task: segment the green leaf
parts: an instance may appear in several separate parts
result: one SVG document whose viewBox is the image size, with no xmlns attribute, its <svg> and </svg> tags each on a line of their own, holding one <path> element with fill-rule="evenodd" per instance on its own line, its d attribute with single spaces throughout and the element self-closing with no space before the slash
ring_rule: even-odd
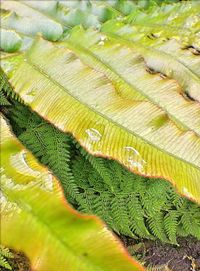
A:
<svg viewBox="0 0 200 271">
<path fill-rule="evenodd" d="M 12 269 L 7 259 L 11 259 L 15 257 L 14 256 L 13 253 L 9 251 L 9 249 L 1 245 L 0 246 L 0 267 L 4 267 L 5 269 L 12 270 Z"/>
<path fill-rule="evenodd" d="M 22 42 L 20 37 L 16 32 L 9 30 L 1 29 L 0 31 L 1 39 L 0 48 L 6 52 L 14 52 L 18 50 L 19 50 L 20 47 Z"/>
<path fill-rule="evenodd" d="M 3 245 L 22 251 L 30 258 L 31 264 L 34 270 L 46 271 L 59 266 L 59 271 L 70 270 L 110 270 L 144 270 L 141 266 L 132 260 L 125 251 L 121 245 L 97 218 L 90 216 L 84 216 L 79 214 L 70 207 L 65 201 L 61 190 L 56 180 L 47 169 L 40 165 L 35 159 L 30 152 L 25 149 L 11 133 L 5 120 L 1 116 L 1 127 L 2 131 L 1 144 L 1 159 L 2 163 L 1 174 L 1 187 L 3 195 L 1 199 L 1 241 Z"/>
<path fill-rule="evenodd" d="M 10 105 L 9 101 L 7 99 L 1 89 L 0 91 L 0 106 L 6 106 Z"/>
<path fill-rule="evenodd" d="M 96 28 L 103 22 L 99 18 L 98 12 L 99 5 L 96 1 L 92 2 L 44 2 L 40 5 L 35 1 L 11 2 L 3 2 L 3 8 L 12 11 L 10 15 L 4 17 L 3 24 L 9 28 L 9 16 L 14 12 L 24 20 L 25 16 L 35 20 L 50 20 L 62 26 L 63 34 L 58 37 L 59 41 L 52 43 L 39 37 L 34 41 L 31 48 L 24 53 L 17 56 L 4 57 L 1 62 L 3 71 L 8 77 L 14 91 L 34 110 L 63 131 L 71 133 L 86 150 L 95 155 L 112 158 L 117 160 L 132 171 L 145 176 L 154 177 L 163 177 L 175 185 L 180 193 L 200 203 L 200 126 L 200 109 L 199 104 L 200 100 L 199 19 L 199 6 L 197 2 L 183 3 L 159 6 L 153 4 L 146 10 L 128 1 L 126 6 L 124 1 L 103 1 L 103 7 L 108 7 L 117 15 L 116 19 L 106 22 L 101 28 L 101 33 L 90 28 L 86 31 L 81 27 L 70 28 L 75 25 L 81 23 L 87 28 L 89 24 Z M 68 19 L 74 12 L 98 16 L 97 20 L 93 25 L 93 19 L 87 24 L 76 15 L 72 19 Z M 26 28 L 19 22 L 20 28 L 23 35 L 28 35 Z M 15 19 L 13 23 L 13 30 L 18 31 Z M 31 35 L 32 40 L 36 31 Z"/>
<path fill-rule="evenodd" d="M 107 42 L 103 45 L 96 44 L 91 46 L 89 50 L 77 45 L 73 39 L 57 46 L 40 38 L 26 54 L 14 59 L 1 60 L 4 67 L 9 66 L 14 71 L 10 76 L 10 82 L 17 94 L 35 111 L 53 123 L 61 130 L 72 133 L 79 142 L 92 154 L 115 158 L 131 170 L 142 175 L 164 177 L 177 186 L 179 192 L 193 199 L 200 200 L 199 171 L 200 143 L 198 125 L 200 110 L 198 105 L 187 100 L 179 95 L 179 89 L 176 82 L 170 79 L 163 79 L 158 74 L 152 75 L 147 72 L 143 61 L 138 53 L 128 47 L 112 41 Z M 186 114 L 188 107 L 196 118 L 194 122 L 190 122 Z M 131 71 L 132 77 L 128 76 Z M 178 104 L 182 105 L 179 110 Z M 66 49 L 67 45 L 71 50 Z"/>
</svg>

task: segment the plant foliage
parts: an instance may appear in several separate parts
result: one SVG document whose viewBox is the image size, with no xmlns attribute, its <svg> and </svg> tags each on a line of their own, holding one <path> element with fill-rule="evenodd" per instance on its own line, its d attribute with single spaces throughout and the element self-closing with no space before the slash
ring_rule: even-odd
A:
<svg viewBox="0 0 200 271">
<path fill-rule="evenodd" d="M 144 270 L 127 255 L 122 247 L 113 236 L 97 218 L 89 216 L 83 216 L 74 211 L 68 206 L 63 197 L 62 192 L 56 180 L 47 169 L 39 164 L 29 151 L 27 151 L 11 133 L 6 122 L 1 115 L 1 127 L 2 131 L 1 150 L 2 150 L 1 157 L 2 164 L 1 173 L 1 189 L 2 193 L 1 202 L 1 232 L 2 236 L 1 241 L 3 245 L 14 248 L 25 253 L 30 259 L 33 269 L 41 271 L 54 270 L 59 266 L 59 270 L 100 270 Z"/>
<path fill-rule="evenodd" d="M 7 270 L 12 270 L 12 269 L 8 261 L 8 259 L 12 259 L 13 257 L 12 251 L 11 253 L 10 250 L 7 248 L 1 245 L 0 246 L 0 267 L 2 267 L 6 269 Z"/>
<path fill-rule="evenodd" d="M 103 219 L 108 225 L 112 229 L 118 233 L 138 238 L 160 239 L 164 242 L 177 243 L 176 236 L 185 236 L 192 235 L 200 239 L 200 207 L 193 203 L 179 196 L 171 185 L 159 179 L 150 179 L 138 176 L 128 171 L 115 161 L 94 157 L 86 152 L 72 137 L 60 131 L 42 119 L 35 113 L 31 112 L 30 109 L 15 102 L 15 106 L 10 108 L 7 113 L 9 119 L 15 132 L 24 145 L 32 151 L 34 155 L 54 173 L 60 180 L 64 189 L 65 195 L 70 203 L 81 212 L 95 214 Z"/>
<path fill-rule="evenodd" d="M 200 85 L 199 56 L 199 22 L 198 17 L 200 5 L 195 1 L 187 3 L 167 4 L 160 7 L 153 0 L 147 9 L 135 1 L 54 1 L 50 2 L 22 1 L 5 1 L 2 5 L 2 48 L 5 52 L 1 58 L 2 74 L 5 88 L 11 83 L 14 92 L 35 111 L 63 131 L 71 133 L 82 146 L 94 155 L 113 158 L 134 172 L 149 177 L 163 177 L 175 185 L 180 193 L 193 200 L 200 202 L 200 188 L 199 183 L 200 171 L 199 104 L 200 100 L 199 89 Z M 85 30 L 81 27 L 73 27 L 80 23 L 86 28 L 92 25 L 93 29 Z M 40 32 L 43 37 L 34 37 Z"/>
<path fill-rule="evenodd" d="M 60 270 L 143 270 L 126 255 L 121 247 L 98 219 L 76 213 L 64 202 L 63 193 L 72 206 L 83 213 L 95 214 L 103 219 L 109 227 L 118 233 L 137 238 L 159 239 L 165 242 L 177 244 L 177 236 L 193 235 L 200 240 L 200 207 L 189 199 L 200 203 L 200 106 L 200 22 L 199 18 L 200 8 L 198 1 L 152 0 L 128 0 L 88 1 L 70 0 L 68 1 L 2 1 L 1 6 L 1 37 L 0 100 L 1 110 L 8 120 L 18 140 L 10 131 L 4 117 L 1 118 L 2 134 L 2 184 L 1 215 L 2 221 L 3 245 L 24 251 L 30 258 L 33 270 L 53 270 L 59 266 Z M 63 194 L 58 184 L 57 179 L 62 183 Z M 1 255 L 1 264 L 8 264 Z M 19 143 L 18 139 L 24 144 L 25 148 Z M 31 151 L 39 162 L 32 155 L 27 149 Z M 176 188 L 181 195 L 177 195 Z"/>
</svg>

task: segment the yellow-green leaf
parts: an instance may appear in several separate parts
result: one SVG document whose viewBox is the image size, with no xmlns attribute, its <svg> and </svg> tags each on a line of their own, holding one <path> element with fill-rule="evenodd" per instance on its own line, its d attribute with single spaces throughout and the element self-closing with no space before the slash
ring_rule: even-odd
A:
<svg viewBox="0 0 200 271">
<path fill-rule="evenodd" d="M 20 37 L 16 32 L 9 30 L 1 29 L 0 33 L 1 39 L 0 48 L 6 52 L 10 52 L 9 53 L 17 51 L 20 47 L 22 42 Z"/>
<path fill-rule="evenodd" d="M 3 59 L 2 64 L 16 93 L 34 110 L 57 126 L 61 130 L 72 133 L 75 138 L 92 154 L 113 158 L 119 161 L 131 170 L 142 175 L 157 177 L 163 177 L 171 182 L 178 188 L 179 192 L 194 200 L 200 202 L 200 187 L 199 183 L 200 173 L 200 146 L 199 129 L 200 109 L 198 104 L 187 100 L 179 94 L 179 86 L 174 80 L 160 77 L 159 74 L 150 74 L 146 69 L 145 64 L 139 53 L 133 49 L 114 41 L 104 41 L 104 45 L 98 43 L 91 46 L 89 50 L 79 46 L 72 40 L 56 45 L 39 38 L 25 55 Z"/>
<path fill-rule="evenodd" d="M 87 271 L 92 270 L 112 271 L 120 270 L 129 271 L 143 270 L 143 268 L 131 258 L 122 246 L 106 228 L 106 226 L 98 219 L 92 216 L 80 215 L 69 206 L 65 201 L 61 190 L 56 180 L 47 169 L 39 164 L 35 159 L 30 152 L 25 149 L 11 133 L 5 120 L 1 116 L 1 188 L 2 192 L 1 201 L 1 243 L 6 246 L 22 251 L 30 258 L 32 269 L 40 271 L 68 270 L 77 271 L 83 270 Z"/>
<path fill-rule="evenodd" d="M 8 77 L 14 91 L 33 109 L 60 129 L 71 134 L 92 154 L 115 159 L 136 173 L 152 177 L 163 177 L 175 185 L 180 193 L 200 203 L 200 109 L 199 104 L 200 100 L 199 15 L 199 5 L 196 1 L 156 7 L 146 11 L 140 9 L 129 2 L 125 5 L 116 0 L 108 3 L 104 1 L 100 4 L 94 0 L 90 6 L 84 2 L 70 1 L 66 3 L 62 1 L 54 2 L 44 1 L 40 4 L 36 1 L 3 1 L 3 8 L 12 12 L 3 16 L 3 27 L 13 30 L 23 38 L 23 50 L 29 48 L 34 39 L 34 35 L 41 32 L 44 38 L 59 41 L 52 43 L 39 38 L 34 43 L 31 49 L 24 54 L 13 56 L 5 55 L 1 62 L 3 71 Z M 108 7 L 112 14 L 110 18 L 117 18 L 104 24 L 99 32 L 90 29 L 86 31 L 79 26 L 69 32 L 69 28 L 77 24 L 81 23 L 85 26 L 91 25 L 96 27 L 106 19 L 102 19 L 102 9 L 109 11 L 104 7 Z M 46 31 L 56 30 L 58 25 L 62 29 L 54 39 L 45 34 L 40 27 L 40 19 L 50 23 L 48 28 L 41 28 Z M 24 20 L 36 22 L 32 30 L 25 28 Z"/>
</svg>

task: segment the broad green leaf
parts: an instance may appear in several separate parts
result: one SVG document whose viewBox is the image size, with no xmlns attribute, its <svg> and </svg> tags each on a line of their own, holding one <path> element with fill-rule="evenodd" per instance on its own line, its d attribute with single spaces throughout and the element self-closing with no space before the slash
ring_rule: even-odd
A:
<svg viewBox="0 0 200 271">
<path fill-rule="evenodd" d="M 9 30 L 1 29 L 0 34 L 1 38 L 1 42 L 0 47 L 1 49 L 7 52 L 14 52 L 18 50 L 19 50 L 20 47 L 22 42 L 20 37 L 16 32 Z"/>
<path fill-rule="evenodd" d="M 70 207 L 65 201 L 61 190 L 56 180 L 47 169 L 40 165 L 35 159 L 18 141 L 11 133 L 5 120 L 1 116 L 1 129 L 2 133 L 1 138 L 1 188 L 2 192 L 1 203 L 1 242 L 5 245 L 24 252 L 30 259 L 33 270 L 46 271 L 50 271 L 59 268 L 59 271 L 100 270 L 125 270 L 144 270 L 141 266 L 132 260 L 125 251 L 122 246 L 106 228 L 100 220 L 91 216 L 84 216 L 79 214 Z"/>
<path fill-rule="evenodd" d="M 108 42 L 103 46 L 98 44 L 93 46 L 90 51 L 80 47 L 72 40 L 56 46 L 48 41 L 39 39 L 26 54 L 9 59 L 2 60 L 3 70 L 9 70 L 10 82 L 21 98 L 34 110 L 53 123 L 61 130 L 72 133 L 75 138 L 91 153 L 116 159 L 135 172 L 143 175 L 159 177 L 163 177 L 175 184 L 181 193 L 193 199 L 200 200 L 200 188 L 199 183 L 200 169 L 200 143 L 198 125 L 200 110 L 199 106 L 179 95 L 179 87 L 174 80 L 161 78 L 158 74 L 154 75 L 150 74 L 146 71 L 145 64 L 138 53 L 129 48 Z M 189 122 L 186 114 L 189 109 L 193 114 L 195 121 Z M 179 111 L 174 110 L 181 104 Z M 71 50 L 65 47 L 69 46 Z"/>
<path fill-rule="evenodd" d="M 2 24 L 4 28 L 11 29 L 23 37 L 23 50 L 27 52 L 16 56 L 6 55 L 2 57 L 2 68 L 14 90 L 31 108 L 65 132 L 69 132 L 92 154 L 115 159 L 136 173 L 152 177 L 162 177 L 172 182 L 182 194 L 200 203 L 200 125 L 200 100 L 199 15 L 200 6 L 197 2 L 183 3 L 159 7 L 152 2 L 151 8 L 146 10 L 135 5 L 136 2 L 112 1 L 94 2 L 60 1 L 45 1 L 41 4 L 37 1 L 9 1 L 3 3 L 3 8 L 12 11 L 3 17 Z M 57 37 L 58 41 L 53 43 L 37 38 L 33 44 L 34 36 L 40 30 L 28 31 L 22 22 L 27 17 L 31 20 L 50 20 L 63 28 L 63 35 Z M 79 27 L 69 30 L 72 26 L 81 23 L 85 26 L 91 25 L 96 28 L 107 19 L 100 19 L 100 9 L 106 7 L 113 11 L 111 18 L 117 18 L 104 24 L 99 32 L 90 29 L 86 31 Z M 90 14 L 88 24 L 77 15 L 70 20 L 72 12 Z M 97 20 L 93 21 L 95 15 Z"/>
<path fill-rule="evenodd" d="M 2 22 L 2 26 L 14 29 L 20 33 L 27 35 L 33 35 L 35 31 L 40 32 L 40 24 L 42 27 L 42 32 L 44 35 L 46 31 L 51 33 L 53 30 L 54 34 L 53 37 L 58 39 L 61 29 L 65 30 L 82 23 L 86 27 L 92 26 L 95 27 L 99 27 L 100 24 L 105 21 L 116 17 L 121 13 L 115 9 L 105 3 L 97 1 L 82 1 L 70 0 L 68 1 L 11 1 L 7 1 L 2 3 L 2 7 L 3 9 L 11 11 L 11 13 L 3 18 Z M 29 25 L 31 20 L 35 23 L 31 28 Z M 27 21 L 28 26 L 24 24 L 24 21 Z"/>
<path fill-rule="evenodd" d="M 103 31 L 107 32 L 107 35 L 112 37 L 131 48 L 143 56 L 147 66 L 154 71 L 162 73 L 163 75 L 176 80 L 184 93 L 185 93 L 195 101 L 200 102 L 200 94 L 199 89 L 200 85 L 199 64 L 199 59 L 198 57 L 187 52 L 185 53 L 186 57 L 184 61 L 184 53 L 179 51 L 185 46 L 178 45 L 173 39 L 168 43 L 168 41 L 161 45 L 157 48 L 150 47 L 147 41 L 146 41 L 144 46 L 142 43 L 136 42 L 130 38 L 130 31 L 125 30 L 124 34 L 122 28 L 122 34 L 119 29 L 120 34 L 115 34 L 115 30 L 113 30 L 111 24 L 111 28 L 106 26 L 103 27 Z M 123 35 L 128 32 L 128 38 Z M 178 58 L 176 53 L 178 50 Z M 198 67 L 196 72 L 196 66 Z M 181 58 L 179 55 L 181 54 Z"/>
<path fill-rule="evenodd" d="M 54 41 L 62 38 L 61 34 L 67 33 L 69 29 L 76 25 L 81 24 L 85 27 L 90 27 L 99 28 L 102 23 L 115 18 L 118 23 L 124 22 L 133 24 L 135 28 L 136 38 L 147 37 L 155 33 L 154 36 L 162 36 L 162 38 L 166 38 L 163 32 L 171 38 L 173 33 L 173 36 L 185 40 L 186 45 L 194 45 L 199 47 L 199 39 L 194 38 L 194 33 L 199 33 L 199 6 L 198 1 L 186 2 L 168 5 L 164 5 L 160 8 L 156 3 L 170 3 L 175 1 L 145 0 L 137 0 L 133 1 L 123 0 L 100 1 L 96 0 L 89 1 L 85 0 L 69 0 L 67 1 L 3 1 L 1 6 L 2 10 L 1 15 L 1 27 L 16 31 L 21 37 L 23 45 L 20 48 L 20 50 L 25 50 L 30 46 L 33 36 L 38 33 L 42 34 L 44 38 Z"/>
</svg>

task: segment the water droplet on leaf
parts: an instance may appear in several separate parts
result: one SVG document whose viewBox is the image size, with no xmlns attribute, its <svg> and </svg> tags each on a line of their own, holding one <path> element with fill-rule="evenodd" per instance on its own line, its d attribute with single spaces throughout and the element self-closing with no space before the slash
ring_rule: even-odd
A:
<svg viewBox="0 0 200 271">
<path fill-rule="evenodd" d="M 91 129 L 87 129 L 86 132 L 89 137 L 91 141 L 97 142 L 101 140 L 102 134 L 97 130 L 93 128 L 89 128 Z"/>
</svg>

